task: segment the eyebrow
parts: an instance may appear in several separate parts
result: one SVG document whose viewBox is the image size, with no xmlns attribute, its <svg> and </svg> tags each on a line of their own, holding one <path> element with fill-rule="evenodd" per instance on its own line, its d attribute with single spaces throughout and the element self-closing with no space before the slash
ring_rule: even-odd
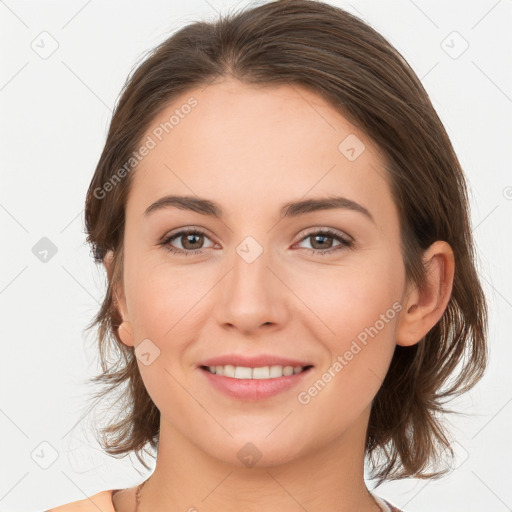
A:
<svg viewBox="0 0 512 512">
<path fill-rule="evenodd" d="M 375 220 L 370 212 L 364 207 L 358 203 L 347 198 L 337 196 L 322 198 L 301 200 L 288 202 L 283 205 L 280 210 L 280 218 L 291 218 L 321 210 L 334 209 L 346 209 L 358 212 L 364 215 L 375 224 Z M 198 213 L 216 218 L 223 218 L 224 212 L 218 204 L 210 200 L 194 196 L 186 196 L 168 195 L 159 199 L 153 203 L 145 210 L 144 215 L 146 217 L 157 211 L 173 207 Z"/>
</svg>

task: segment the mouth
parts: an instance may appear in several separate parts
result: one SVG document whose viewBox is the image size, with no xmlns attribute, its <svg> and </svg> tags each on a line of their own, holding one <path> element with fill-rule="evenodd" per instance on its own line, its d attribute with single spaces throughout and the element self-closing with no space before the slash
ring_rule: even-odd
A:
<svg viewBox="0 0 512 512">
<path fill-rule="evenodd" d="M 223 365 L 202 365 L 198 367 L 213 390 L 232 399 L 248 401 L 259 401 L 268 399 L 279 394 L 286 396 L 286 392 L 297 386 L 310 374 L 314 365 L 299 365 L 293 366 L 274 365 L 249 367 L 249 366 Z"/>
<path fill-rule="evenodd" d="M 200 366 L 201 369 L 215 375 L 242 380 L 243 379 L 268 380 L 300 374 L 308 370 L 314 366 L 312 365 L 300 366 L 302 365 L 293 366 L 289 365 L 285 366 L 281 365 L 261 366 L 257 367 L 237 366 L 227 364 L 229 365 L 216 365 L 208 366 L 204 365 Z"/>
</svg>

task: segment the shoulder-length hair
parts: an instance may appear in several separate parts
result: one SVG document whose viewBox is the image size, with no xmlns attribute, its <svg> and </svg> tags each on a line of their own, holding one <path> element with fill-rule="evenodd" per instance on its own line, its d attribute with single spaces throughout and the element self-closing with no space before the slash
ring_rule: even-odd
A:
<svg viewBox="0 0 512 512">
<path fill-rule="evenodd" d="M 87 239 L 99 264 L 109 249 L 114 253 L 114 271 L 100 310 L 86 330 L 96 327 L 103 372 L 91 380 L 104 386 L 97 398 L 119 392 L 119 419 L 101 430 L 101 444 L 111 456 L 134 452 L 147 468 L 140 454 L 148 445 L 158 447 L 160 412 L 150 398 L 141 378 L 133 349 L 120 342 L 116 330 L 121 321 L 113 299 L 113 287 L 123 276 L 123 239 L 126 200 L 134 176 L 125 167 L 155 116 L 181 93 L 227 75 L 249 84 L 267 85 L 298 84 L 318 94 L 373 141 L 384 155 L 393 197 L 399 212 L 402 254 L 407 278 L 421 288 L 426 278 L 421 254 L 436 240 L 445 240 L 452 247 L 456 263 L 452 294 L 442 318 L 417 345 L 407 347 L 397 346 L 384 382 L 373 401 L 367 432 L 366 449 L 373 475 L 381 481 L 407 477 L 438 477 L 447 470 L 438 468 L 441 452 L 453 453 L 439 413 L 447 412 L 444 402 L 468 390 L 482 377 L 487 361 L 487 306 L 476 268 L 465 176 L 448 136 L 422 84 L 400 53 L 381 35 L 362 20 L 340 8 L 313 0 L 280 0 L 224 15 L 212 22 L 194 22 L 175 32 L 147 55 L 125 83 L 113 115 L 106 141 L 87 193 L 85 211 Z M 110 186 L 106 199 L 104 195 L 107 182 Z"/>
</svg>

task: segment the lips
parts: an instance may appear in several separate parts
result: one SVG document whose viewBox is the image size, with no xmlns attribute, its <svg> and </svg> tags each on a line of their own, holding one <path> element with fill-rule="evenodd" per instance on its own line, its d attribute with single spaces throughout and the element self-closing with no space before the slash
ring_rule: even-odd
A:
<svg viewBox="0 0 512 512">
<path fill-rule="evenodd" d="M 267 399 L 291 389 L 299 384 L 311 373 L 313 365 L 307 361 L 266 354 L 250 356 L 232 354 L 211 358 L 203 361 L 198 367 L 212 387 L 223 394 L 235 399 L 255 401 Z"/>
</svg>

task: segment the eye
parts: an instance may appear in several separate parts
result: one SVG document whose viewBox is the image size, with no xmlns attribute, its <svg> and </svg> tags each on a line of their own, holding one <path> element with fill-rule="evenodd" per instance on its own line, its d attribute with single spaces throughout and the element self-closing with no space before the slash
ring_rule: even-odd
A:
<svg viewBox="0 0 512 512">
<path fill-rule="evenodd" d="M 353 243 L 353 239 L 346 238 L 335 231 L 330 229 L 322 229 L 324 230 L 309 233 L 301 239 L 301 242 L 309 239 L 313 240 L 312 245 L 313 245 L 313 249 L 305 248 L 315 254 L 332 254 L 333 252 L 352 247 Z M 329 240 L 334 240 L 339 240 L 340 244 L 334 246 Z"/>
<path fill-rule="evenodd" d="M 166 247 L 170 252 L 179 254 L 190 255 L 196 255 L 205 252 L 203 247 L 201 246 L 205 238 L 207 238 L 206 233 L 201 230 L 194 228 L 180 231 L 166 238 L 161 244 L 161 245 Z M 180 242 L 181 248 L 177 248 L 170 244 L 176 240 Z"/>
<path fill-rule="evenodd" d="M 206 248 L 203 246 L 205 238 L 209 239 L 204 231 L 197 228 L 193 228 L 180 231 L 171 235 L 162 241 L 161 245 L 167 248 L 167 250 L 175 254 L 192 255 L 196 255 L 204 253 Z M 300 240 L 302 242 L 311 238 L 313 248 L 304 248 L 314 254 L 331 254 L 336 251 L 352 247 L 353 243 L 352 239 L 346 238 L 335 231 L 328 228 L 322 230 L 309 233 Z M 171 244 L 177 239 L 180 243 L 181 247 L 176 247 Z M 335 246 L 330 240 L 337 240 L 339 243 Z"/>
</svg>

